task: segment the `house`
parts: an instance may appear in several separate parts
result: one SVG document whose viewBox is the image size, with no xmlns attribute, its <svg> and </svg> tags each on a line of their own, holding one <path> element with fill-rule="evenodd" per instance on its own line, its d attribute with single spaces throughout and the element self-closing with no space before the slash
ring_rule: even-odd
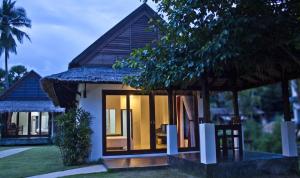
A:
<svg viewBox="0 0 300 178">
<path fill-rule="evenodd" d="M 96 160 L 110 156 L 162 153 L 179 156 L 173 159 L 188 159 L 199 160 L 199 165 L 195 166 L 195 170 L 209 170 L 206 165 L 214 164 L 218 161 L 217 157 L 228 157 L 229 150 L 234 157 L 238 154 L 241 161 L 245 160 L 250 167 L 255 167 L 260 163 L 256 161 L 259 156 L 272 160 L 272 165 L 276 167 L 289 162 L 290 167 L 281 172 L 297 169 L 297 158 L 296 141 L 293 135 L 293 123 L 290 122 L 287 92 L 288 85 L 287 80 L 283 80 L 283 90 L 285 105 L 285 121 L 282 126 L 283 155 L 275 156 L 271 154 L 249 155 L 244 157 L 243 142 L 243 137 L 238 106 L 238 91 L 263 85 L 281 81 L 277 78 L 270 80 L 255 80 L 255 83 L 245 80 L 233 90 L 232 82 L 228 82 L 231 78 L 206 79 L 196 83 L 192 90 L 175 90 L 171 91 L 159 90 L 148 92 L 142 91 L 122 84 L 122 78 L 127 75 L 136 75 L 137 73 L 128 69 L 114 70 L 112 66 L 116 60 L 128 56 L 133 49 L 143 47 L 159 38 L 159 33 L 153 29 L 149 29 L 149 18 L 160 18 L 147 4 L 143 4 L 101 37 L 74 59 L 70 63 L 67 71 L 42 78 L 43 88 L 58 106 L 67 108 L 80 107 L 89 112 L 93 117 L 91 128 L 93 130 L 90 160 Z M 210 115 L 209 93 L 211 89 L 233 91 L 233 106 L 234 116 L 230 125 L 213 125 Z M 240 169 L 235 158 L 227 162 L 232 170 L 242 175 L 250 169 Z M 228 168 L 222 165 L 217 168 L 221 177 L 225 175 Z M 194 155 L 182 156 L 177 153 L 199 151 Z M 264 163 L 260 170 L 268 169 Z M 291 157 L 283 163 L 279 161 Z M 207 84 L 214 84 L 210 89 Z M 180 161 L 176 163 L 185 163 Z M 281 158 L 276 160 L 273 158 Z M 187 165 L 191 165 L 189 161 Z M 177 167 L 185 167 L 181 165 Z M 294 70 L 289 70 L 294 73 Z"/>
<path fill-rule="evenodd" d="M 158 38 L 158 32 L 149 28 L 149 19 L 159 17 L 147 4 L 143 4 L 119 23 L 101 37 L 78 56 L 69 64 L 69 70 L 65 72 L 45 77 L 42 82 L 45 89 L 57 105 L 68 108 L 75 106 L 81 107 L 91 113 L 94 117 L 92 127 L 93 131 L 91 160 L 96 160 L 104 156 L 112 155 L 156 153 L 166 152 L 167 148 L 167 124 L 169 123 L 168 114 L 168 100 L 167 93 L 163 91 L 154 92 L 150 94 L 122 85 L 122 78 L 127 75 L 133 75 L 132 71 L 124 69 L 120 70 L 114 70 L 112 66 L 116 60 L 128 56 L 133 49 L 142 47 L 151 43 Z M 197 135 L 198 131 L 197 106 L 196 100 L 197 94 L 194 92 L 179 92 L 176 96 L 178 121 L 180 138 L 177 139 L 180 145 L 179 151 L 196 150 L 199 144 Z"/>
<path fill-rule="evenodd" d="M 30 71 L 15 83 L 7 90 L 0 96 L 1 129 L 0 145 L 19 145 L 36 144 L 49 143 L 50 139 L 49 139 L 53 134 L 53 118 L 56 113 L 64 112 L 64 109 L 57 107 L 55 107 L 51 100 L 41 87 L 40 82 L 41 76 L 34 71 Z"/>
</svg>

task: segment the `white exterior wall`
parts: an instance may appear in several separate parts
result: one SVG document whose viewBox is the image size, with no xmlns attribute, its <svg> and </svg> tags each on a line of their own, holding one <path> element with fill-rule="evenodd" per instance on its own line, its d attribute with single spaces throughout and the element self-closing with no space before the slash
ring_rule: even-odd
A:
<svg viewBox="0 0 300 178">
<path fill-rule="evenodd" d="M 101 158 L 103 157 L 103 150 L 102 123 L 102 91 L 105 90 L 133 90 L 132 88 L 124 86 L 120 84 L 116 85 L 110 84 L 87 84 L 86 89 L 87 98 L 80 97 L 77 98 L 79 102 L 79 107 L 89 112 L 92 116 L 91 128 L 93 132 L 91 140 L 92 144 L 90 159 L 90 161 L 96 161 Z M 78 87 L 79 92 L 83 94 L 84 85 L 82 84 Z"/>
</svg>

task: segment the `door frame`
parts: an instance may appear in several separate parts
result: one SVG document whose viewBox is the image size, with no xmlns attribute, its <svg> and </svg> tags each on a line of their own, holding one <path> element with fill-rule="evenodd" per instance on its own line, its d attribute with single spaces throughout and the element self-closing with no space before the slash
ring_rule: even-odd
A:
<svg viewBox="0 0 300 178">
<path fill-rule="evenodd" d="M 150 97 L 149 93 L 143 92 L 144 91 L 126 90 L 102 90 L 102 126 L 103 154 L 104 156 L 117 155 L 138 154 L 153 153 L 157 152 L 156 151 L 152 149 L 152 140 L 151 138 L 153 134 L 152 133 L 151 129 L 152 125 L 151 118 L 152 113 L 151 106 Z M 123 151 L 107 151 L 106 148 L 106 141 L 107 143 L 106 134 L 106 96 L 108 96 L 111 95 L 126 96 L 126 102 L 127 118 L 130 118 L 131 114 L 129 109 L 127 108 L 130 108 L 130 95 L 140 95 L 149 96 L 149 109 L 150 117 L 149 115 L 150 123 L 150 139 L 150 149 L 132 150 L 131 149 L 131 140 L 130 142 L 131 136 L 131 130 L 129 126 L 128 128 L 128 124 L 130 127 L 130 119 L 127 119 L 127 150 Z M 124 132 L 126 132 L 125 129 Z"/>
<path fill-rule="evenodd" d="M 103 155 L 105 156 L 120 155 L 137 154 L 160 153 L 165 153 L 168 151 L 165 149 L 156 149 L 156 144 L 155 121 L 155 95 L 167 95 L 167 91 L 154 91 L 150 92 L 134 90 L 102 90 L 102 143 Z M 135 150 L 131 150 L 130 137 L 127 137 L 127 146 L 128 150 L 124 151 L 106 151 L 106 141 L 107 143 L 106 136 L 106 96 L 113 95 L 126 96 L 126 102 L 127 118 L 131 117 L 128 109 L 130 106 L 130 95 L 145 95 L 149 96 L 149 111 L 150 117 L 149 115 L 150 123 L 150 149 Z M 196 143 L 196 147 L 190 148 L 182 148 L 178 147 L 178 151 L 194 151 L 199 150 L 199 139 L 198 132 L 198 119 L 196 119 L 195 127 Z M 184 95 L 193 93 L 193 91 L 176 91 L 175 95 Z M 198 116 L 198 107 L 195 107 L 195 116 Z M 130 135 L 130 129 L 131 128 L 127 127 L 127 135 Z M 194 96 L 195 103 L 197 103 L 197 98 L 198 97 Z M 128 118 L 127 122 L 131 122 Z"/>
</svg>

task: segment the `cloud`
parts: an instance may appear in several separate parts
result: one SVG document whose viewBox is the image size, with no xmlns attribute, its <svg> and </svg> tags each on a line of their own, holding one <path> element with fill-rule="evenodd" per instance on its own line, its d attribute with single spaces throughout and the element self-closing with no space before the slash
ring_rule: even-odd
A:
<svg viewBox="0 0 300 178">
<path fill-rule="evenodd" d="M 142 3 L 138 0 L 56 0 L 18 0 L 16 5 L 25 8 L 29 17 L 32 21 L 32 29 L 26 30 L 29 34 L 32 40 L 32 43 L 26 41 L 24 44 L 18 46 L 18 55 L 11 55 L 9 62 L 10 66 L 17 64 L 21 64 L 26 66 L 30 69 L 34 69 L 43 76 L 61 72 L 67 70 L 68 63 L 75 57 L 107 31 L 124 18 Z M 1 57 L 1 62 L 3 67 L 3 57 Z M 156 7 L 151 3 L 152 8 Z"/>
</svg>

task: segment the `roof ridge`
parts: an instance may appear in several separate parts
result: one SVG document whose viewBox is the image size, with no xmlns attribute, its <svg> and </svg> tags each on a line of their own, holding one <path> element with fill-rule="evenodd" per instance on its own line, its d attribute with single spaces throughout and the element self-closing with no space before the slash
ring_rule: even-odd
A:
<svg viewBox="0 0 300 178">
<path fill-rule="evenodd" d="M 8 95 L 12 93 L 12 90 L 13 92 L 15 88 L 16 89 L 24 80 L 28 78 L 32 75 L 34 75 L 38 77 L 40 79 L 42 78 L 38 73 L 33 70 L 32 70 L 28 72 L 18 80 L 14 83 L 6 90 L 0 95 L 0 100 L 4 100 Z"/>
<path fill-rule="evenodd" d="M 113 34 L 117 32 L 118 29 L 124 28 L 124 24 L 128 23 L 133 17 L 137 16 L 141 13 L 143 12 L 147 12 L 148 14 L 149 15 L 153 17 L 159 17 L 159 15 L 146 3 L 144 3 L 141 5 L 128 15 L 110 29 L 106 32 L 99 38 L 89 46 L 82 52 L 72 60 L 69 64 L 69 69 L 71 68 L 78 67 L 78 63 L 86 56 L 90 54 L 97 46 L 106 42 L 107 38 Z"/>
</svg>

